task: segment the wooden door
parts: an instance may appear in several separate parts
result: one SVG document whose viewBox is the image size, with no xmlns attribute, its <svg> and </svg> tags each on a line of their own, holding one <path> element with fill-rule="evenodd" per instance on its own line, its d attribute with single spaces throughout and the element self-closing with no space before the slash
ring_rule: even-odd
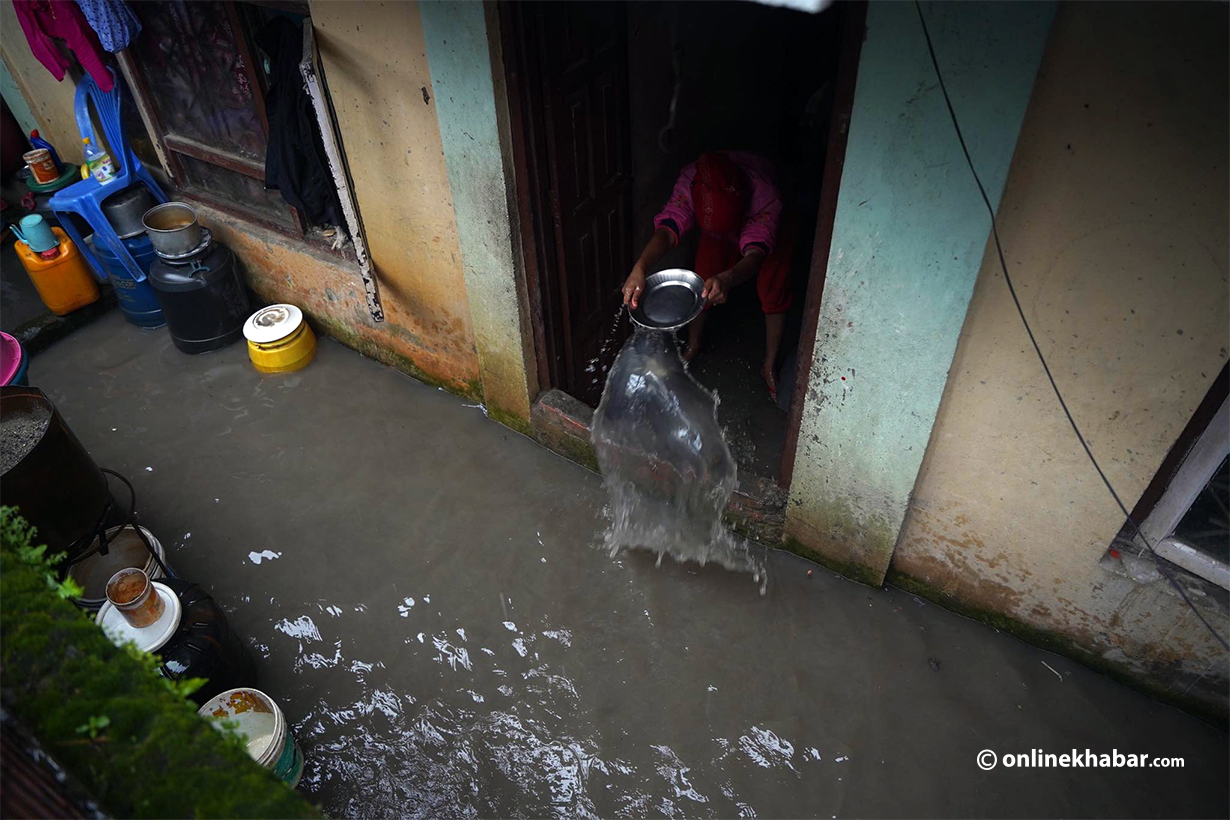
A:
<svg viewBox="0 0 1230 820">
<path fill-rule="evenodd" d="M 541 326 L 536 328 L 544 387 L 557 387 L 595 407 L 600 397 L 606 370 L 620 346 L 628 322 L 620 320 L 619 288 L 632 265 L 629 229 L 631 190 L 625 5 L 617 2 L 557 3 L 505 3 L 503 17 L 508 47 L 517 147 L 523 239 Z"/>
</svg>

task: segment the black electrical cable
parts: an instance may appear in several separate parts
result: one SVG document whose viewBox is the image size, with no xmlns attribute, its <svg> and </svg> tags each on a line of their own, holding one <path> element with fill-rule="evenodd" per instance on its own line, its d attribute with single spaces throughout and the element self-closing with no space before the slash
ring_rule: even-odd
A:
<svg viewBox="0 0 1230 820">
<path fill-rule="evenodd" d="M 1162 575 L 1172 584 L 1182 599 L 1223 648 L 1230 650 L 1230 645 L 1205 618 L 1195 606 L 1182 586 L 1164 566 L 1164 561 L 1136 523 L 1100 466 L 1081 432 L 1060 391 L 1023 310 L 1010 276 L 998 233 L 995 212 L 976 169 L 965 141 L 943 77 L 919 0 L 914 1 L 934 69 L 958 140 L 985 206 L 990 216 L 992 233 L 1002 271 L 1013 302 L 1055 395 L 1077 438 L 1099 476 L 1131 527 L 1159 562 L 1157 566 Z"/>
</svg>

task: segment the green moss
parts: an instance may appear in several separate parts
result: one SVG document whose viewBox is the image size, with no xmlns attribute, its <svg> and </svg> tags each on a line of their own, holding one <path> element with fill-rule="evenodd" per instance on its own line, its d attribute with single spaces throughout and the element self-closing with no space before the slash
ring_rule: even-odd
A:
<svg viewBox="0 0 1230 820">
<path fill-rule="evenodd" d="M 596 473 L 601 473 L 593 444 L 579 437 L 556 431 L 535 427 L 529 435 L 541 445 L 566 458 Z"/>
<path fill-rule="evenodd" d="M 924 581 L 891 567 L 886 578 L 887 583 L 970 618 L 1012 635 L 1036 647 L 1071 658 L 1120 683 L 1161 701 L 1170 703 L 1225 728 L 1228 718 L 1224 700 L 1220 710 L 1190 695 L 1178 693 L 1143 678 L 1139 670 L 1107 659 L 1058 634 L 1032 626 L 1005 614 L 969 604 L 936 588 Z"/>
<path fill-rule="evenodd" d="M 796 538 L 787 536 L 783 541 L 781 546 L 786 550 L 801 556 L 842 575 L 858 582 L 877 587 L 881 585 L 881 579 L 878 573 L 863 565 L 853 562 L 845 562 L 831 558 L 805 545 Z"/>
<path fill-rule="evenodd" d="M 533 430 L 528 418 L 515 413 L 504 410 L 498 407 L 488 406 L 487 411 L 488 417 L 528 437 L 533 438 Z"/>
<path fill-rule="evenodd" d="M 57 597 L 38 570 L 19 559 L 8 536 L 0 547 L 0 640 L 3 662 L 4 705 L 34 734 L 47 752 L 76 777 L 110 815 L 142 817 L 317 817 L 317 812 L 298 794 L 253 761 L 237 741 L 217 731 L 196 714 L 196 705 L 172 693 L 156 675 L 107 639 L 98 626 L 72 604 Z"/>
<path fill-rule="evenodd" d="M 481 381 L 477 379 L 458 381 L 443 380 L 428 373 L 409 357 L 383 346 L 360 334 L 344 323 L 328 316 L 314 314 L 311 321 L 332 338 L 344 345 L 370 358 L 392 367 L 428 385 L 441 388 L 455 395 L 474 401 L 482 401 Z"/>
</svg>

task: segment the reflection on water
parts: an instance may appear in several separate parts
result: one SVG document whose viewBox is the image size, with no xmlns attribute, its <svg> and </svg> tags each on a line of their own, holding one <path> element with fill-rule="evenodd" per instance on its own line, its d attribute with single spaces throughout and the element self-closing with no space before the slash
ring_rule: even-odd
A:
<svg viewBox="0 0 1230 820">
<path fill-rule="evenodd" d="M 717 399 L 686 372 L 673 335 L 640 329 L 623 347 L 613 365 L 592 425 L 592 437 L 609 500 L 610 524 L 604 540 L 614 556 L 621 548 L 648 549 L 661 557 L 667 553 L 677 561 L 716 562 L 730 570 L 750 572 L 764 590 L 765 565 L 752 556 L 745 541 L 730 534 L 720 520 L 737 482 L 737 469 L 717 420 Z"/>
</svg>

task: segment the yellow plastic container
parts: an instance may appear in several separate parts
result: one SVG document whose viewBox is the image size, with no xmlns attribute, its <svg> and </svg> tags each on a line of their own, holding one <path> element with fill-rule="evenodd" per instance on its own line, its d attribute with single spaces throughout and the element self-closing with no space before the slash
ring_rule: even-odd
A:
<svg viewBox="0 0 1230 820">
<path fill-rule="evenodd" d="M 53 232 L 59 243 L 59 255 L 52 259 L 45 259 L 30 249 L 26 243 L 18 241 L 15 245 L 19 258 L 47 308 L 57 315 L 62 316 L 96 301 L 100 298 L 100 290 L 84 257 L 60 227 L 53 227 Z"/>
<path fill-rule="evenodd" d="M 296 371 L 305 367 L 313 360 L 316 350 L 316 338 L 307 323 L 302 323 L 297 330 L 288 337 L 274 342 L 264 344 L 248 341 L 249 357 L 255 368 L 262 373 L 279 373 Z"/>
</svg>

